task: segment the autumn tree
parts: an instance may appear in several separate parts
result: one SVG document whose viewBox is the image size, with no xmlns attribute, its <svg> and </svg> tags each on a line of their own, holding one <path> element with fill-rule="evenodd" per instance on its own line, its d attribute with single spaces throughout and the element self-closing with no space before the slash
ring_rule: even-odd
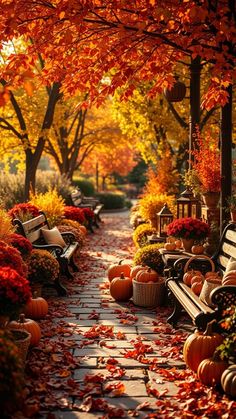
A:
<svg viewBox="0 0 236 419">
<path fill-rule="evenodd" d="M 57 105 L 51 131 L 45 144 L 45 151 L 54 161 L 61 174 L 65 174 L 71 180 L 74 172 L 79 169 L 84 161 L 90 159 L 90 155 L 94 148 L 102 147 L 103 143 L 106 146 L 120 141 L 123 136 L 118 126 L 112 118 L 110 100 L 108 99 L 104 105 L 98 108 L 93 107 L 88 109 L 78 106 L 83 99 L 81 95 L 67 100 L 61 99 Z"/>
<path fill-rule="evenodd" d="M 126 138 L 119 137 L 121 138 L 118 141 L 114 138 L 112 138 L 108 141 L 104 142 L 96 147 L 88 159 L 85 160 L 82 166 L 82 169 L 85 174 L 95 175 L 96 179 L 96 187 L 98 191 L 100 183 L 103 191 L 106 186 L 106 180 L 114 174 L 118 174 L 122 176 L 126 176 L 132 169 L 136 165 L 136 161 L 135 159 L 137 154 L 134 147 L 134 143 L 128 142 Z"/>
</svg>

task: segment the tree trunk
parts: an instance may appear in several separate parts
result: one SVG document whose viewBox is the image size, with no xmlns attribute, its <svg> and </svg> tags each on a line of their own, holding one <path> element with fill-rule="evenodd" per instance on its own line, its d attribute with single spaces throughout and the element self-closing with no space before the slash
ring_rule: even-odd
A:
<svg viewBox="0 0 236 419">
<path fill-rule="evenodd" d="M 99 165 L 97 161 L 96 164 L 96 191 L 99 192 Z"/>
</svg>

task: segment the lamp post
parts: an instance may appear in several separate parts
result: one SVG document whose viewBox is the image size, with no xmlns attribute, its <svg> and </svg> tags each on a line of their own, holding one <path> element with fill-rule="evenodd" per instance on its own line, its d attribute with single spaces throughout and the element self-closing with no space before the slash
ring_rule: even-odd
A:
<svg viewBox="0 0 236 419">
<path fill-rule="evenodd" d="M 186 190 L 182 192 L 180 196 L 177 200 L 177 218 L 191 217 L 194 218 L 200 218 L 201 214 L 201 205 L 198 199 L 194 197 L 193 193 L 190 189 L 186 189 Z"/>
</svg>

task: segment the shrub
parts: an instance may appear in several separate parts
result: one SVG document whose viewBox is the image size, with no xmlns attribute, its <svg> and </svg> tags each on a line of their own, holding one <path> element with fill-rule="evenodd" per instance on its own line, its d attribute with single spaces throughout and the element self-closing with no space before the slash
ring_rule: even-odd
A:
<svg viewBox="0 0 236 419">
<path fill-rule="evenodd" d="M 72 185 L 76 188 L 76 187 L 80 189 L 82 193 L 86 196 L 94 196 L 95 192 L 95 189 L 93 184 L 91 181 L 83 179 L 75 179 L 72 181 Z"/>
<path fill-rule="evenodd" d="M 146 194 L 148 195 L 144 195 L 142 199 L 140 199 L 139 203 L 140 207 L 139 211 L 143 219 L 148 220 L 156 220 L 157 218 L 157 213 L 161 210 L 166 202 L 168 206 L 172 212 L 173 214 L 175 211 L 174 200 L 174 196 L 172 196 L 164 194 Z"/>
<path fill-rule="evenodd" d="M 2 241 L 0 241 L 0 267 L 9 267 L 15 270 L 22 276 L 26 276 L 27 272 L 27 268 L 23 260 L 19 251 L 15 248 Z"/>
<path fill-rule="evenodd" d="M 12 223 L 11 217 L 9 215 L 6 211 L 0 208 L 0 240 L 7 240 L 13 232 L 14 230 Z"/>
<path fill-rule="evenodd" d="M 30 202 L 35 205 L 46 214 L 47 219 L 51 227 L 53 227 L 58 224 L 61 220 L 64 214 L 64 199 L 60 196 L 59 195 L 56 189 L 51 190 L 50 188 L 49 191 L 43 194 L 43 193 L 36 194 L 32 196 Z"/>
<path fill-rule="evenodd" d="M 138 225 L 133 234 L 133 238 L 134 244 L 138 247 L 142 247 L 146 245 L 147 245 L 147 236 L 152 234 L 156 232 L 156 230 L 149 224 L 145 223 Z"/>
<path fill-rule="evenodd" d="M 85 216 L 83 210 L 83 209 L 71 206 L 65 206 L 64 209 L 64 215 L 67 219 L 79 222 L 79 223 L 84 224 L 86 221 Z"/>
<path fill-rule="evenodd" d="M 0 330 L 0 390 L 1 412 L 1 416 L 10 418 L 12 416 L 8 416 L 19 408 L 22 400 L 22 392 L 24 385 L 24 371 L 22 361 L 19 355 L 18 349 L 12 341 L 12 339 L 10 331 Z"/>
<path fill-rule="evenodd" d="M 159 250 L 164 245 L 161 243 L 157 244 L 153 244 L 145 246 L 139 249 L 136 253 L 134 257 L 134 261 L 135 265 L 145 265 L 155 270 L 160 274 L 163 274 L 164 264 L 160 253 Z"/>
<path fill-rule="evenodd" d="M 33 249 L 33 247 L 31 243 L 28 239 L 23 236 L 19 234 L 14 233 L 10 235 L 9 239 L 9 243 L 15 248 L 19 251 L 23 259 L 27 259 L 32 251 Z"/>
<path fill-rule="evenodd" d="M 16 204 L 24 201 L 24 181 L 25 181 L 24 177 L 25 177 L 23 173 L 15 174 L 11 174 L 1 170 L 0 175 L 0 200 L 2 204 L 7 210 L 11 208 Z"/>
<path fill-rule="evenodd" d="M 125 207 L 125 197 L 123 194 L 107 193 L 98 193 L 96 196 L 104 206 L 104 209 L 120 209 Z"/>
<path fill-rule="evenodd" d="M 38 216 L 39 214 L 39 209 L 37 206 L 30 203 L 21 203 L 13 206 L 13 208 L 8 211 L 9 216 L 13 219 L 16 218 L 20 219 L 23 223 L 24 222 Z"/>
<path fill-rule="evenodd" d="M 29 300 L 31 297 L 29 282 L 26 278 L 18 274 L 16 270 L 12 269 L 9 267 L 1 267 L 0 270 L 0 315 L 7 315 L 11 318 L 17 318 L 20 311 Z"/>
<path fill-rule="evenodd" d="M 36 193 L 40 194 L 38 193 L 44 194 L 49 191 L 52 190 L 56 190 L 59 196 L 63 196 L 62 197 L 65 201 L 68 197 L 73 189 L 71 182 L 65 175 L 60 175 L 62 174 L 52 171 L 42 171 L 38 170 L 37 172 L 36 183 Z"/>
<path fill-rule="evenodd" d="M 58 230 L 61 232 L 70 232 L 74 234 L 75 238 L 75 239 L 78 243 L 79 247 L 80 250 L 84 244 L 84 236 L 82 232 L 77 228 L 70 226 L 66 225 L 62 224 L 64 225 L 58 225 Z"/>
</svg>

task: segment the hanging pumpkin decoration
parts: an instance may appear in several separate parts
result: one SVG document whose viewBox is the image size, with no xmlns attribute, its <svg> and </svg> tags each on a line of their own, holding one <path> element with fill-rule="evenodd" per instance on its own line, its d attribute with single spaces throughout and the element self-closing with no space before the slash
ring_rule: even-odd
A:
<svg viewBox="0 0 236 419">
<path fill-rule="evenodd" d="M 140 271 L 136 276 L 136 281 L 139 282 L 147 283 L 150 282 L 158 282 L 159 278 L 159 276 L 157 272 L 153 270 L 150 267 L 145 270 Z"/>
<path fill-rule="evenodd" d="M 111 281 L 110 286 L 110 293 L 113 298 L 117 301 L 127 301 L 132 297 L 133 293 L 132 279 L 129 277 L 125 277 L 123 271 L 120 275 L 120 277 L 116 277 Z"/>
<path fill-rule="evenodd" d="M 110 282 L 111 280 L 112 282 L 113 278 L 120 276 L 121 272 L 122 273 L 127 277 L 131 276 L 130 275 L 131 268 L 129 264 L 123 263 L 125 264 L 122 264 L 123 260 L 120 260 L 118 264 L 112 264 L 108 269 L 108 278 Z"/>
<path fill-rule="evenodd" d="M 199 365 L 201 361 L 212 356 L 213 356 L 215 349 L 224 341 L 223 336 L 217 333 L 213 333 L 212 326 L 215 321 L 214 319 L 213 321 L 208 323 L 207 327 L 205 332 L 196 331 L 188 337 L 184 344 L 183 351 L 184 360 L 186 364 L 191 370 L 196 372 Z"/>
<path fill-rule="evenodd" d="M 169 89 L 165 88 L 164 90 L 164 94 L 166 98 L 169 102 L 178 102 L 183 100 L 186 94 L 186 87 L 184 83 L 179 81 L 178 82 L 178 78 L 176 75 L 176 80 L 173 86 Z"/>
<path fill-rule="evenodd" d="M 33 292 L 33 296 L 30 300 L 26 305 L 24 309 L 24 315 L 28 317 L 35 320 L 40 319 L 42 319 L 47 315 L 48 311 L 48 305 L 47 301 L 43 298 L 37 296 L 37 292 Z"/>
<path fill-rule="evenodd" d="M 236 398 L 236 364 L 235 364 L 228 366 L 228 367 L 223 373 L 221 377 L 221 385 L 225 393 L 230 396 Z"/>
<path fill-rule="evenodd" d="M 219 384 L 220 384 L 222 375 L 227 368 L 228 367 L 228 363 L 227 362 L 222 360 L 216 355 L 215 355 L 211 358 L 209 358 L 202 360 L 198 367 L 197 371 L 197 375 L 199 379 L 202 383 L 206 385 L 213 386 Z"/>
<path fill-rule="evenodd" d="M 41 330 L 39 324 L 35 321 L 30 319 L 26 319 L 24 314 L 21 314 L 19 320 L 17 321 L 11 321 L 9 324 L 9 328 L 16 329 L 22 329 L 28 331 L 31 335 L 31 339 L 30 344 L 31 346 L 35 346 L 39 343 L 41 336 Z"/>
<path fill-rule="evenodd" d="M 133 267 L 130 272 L 130 278 L 132 279 L 136 278 L 136 275 L 141 271 L 145 270 L 147 267 L 141 265 L 137 265 Z"/>
</svg>

